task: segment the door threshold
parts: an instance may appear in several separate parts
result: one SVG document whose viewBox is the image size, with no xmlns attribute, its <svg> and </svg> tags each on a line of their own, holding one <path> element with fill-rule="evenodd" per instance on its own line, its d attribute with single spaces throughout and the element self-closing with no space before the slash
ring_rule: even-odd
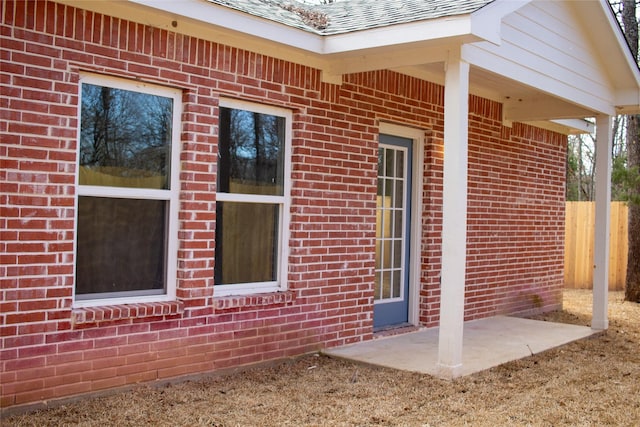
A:
<svg viewBox="0 0 640 427">
<path fill-rule="evenodd" d="M 408 323 L 399 324 L 381 327 L 377 328 L 374 328 L 373 335 L 374 339 L 412 332 L 419 330 L 419 326 Z"/>
</svg>

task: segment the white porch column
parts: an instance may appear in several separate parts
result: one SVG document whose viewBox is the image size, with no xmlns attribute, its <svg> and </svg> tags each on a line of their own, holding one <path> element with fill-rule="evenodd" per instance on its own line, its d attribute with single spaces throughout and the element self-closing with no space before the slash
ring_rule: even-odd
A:
<svg viewBox="0 0 640 427">
<path fill-rule="evenodd" d="M 604 330 L 608 328 L 608 298 L 610 231 L 611 169 L 612 120 L 610 116 L 597 116 L 596 121 L 596 133 L 595 198 L 595 226 L 594 259 L 592 325 L 593 330 Z"/>
<path fill-rule="evenodd" d="M 451 378 L 459 375 L 462 365 L 466 256 L 467 192 L 468 134 L 469 64 L 461 59 L 460 51 L 450 52 L 445 68 L 444 131 L 444 154 L 442 251 L 441 291 L 438 360 L 438 371 L 441 376 Z"/>
</svg>

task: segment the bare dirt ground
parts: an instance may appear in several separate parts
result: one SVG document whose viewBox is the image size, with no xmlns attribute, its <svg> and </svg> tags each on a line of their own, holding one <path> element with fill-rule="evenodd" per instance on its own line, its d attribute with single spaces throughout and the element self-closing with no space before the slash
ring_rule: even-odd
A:
<svg viewBox="0 0 640 427">
<path fill-rule="evenodd" d="M 310 355 L 269 367 L 252 369 L 227 376 L 219 376 L 160 387 L 138 387 L 133 390 L 99 398 L 87 399 L 34 413 L 2 419 L 2 426 L 80 425 L 85 426 L 369 426 L 377 425 L 396 426 L 562 426 L 634 426 L 640 424 L 640 304 L 623 302 L 623 294 L 618 292 L 609 294 L 610 329 L 605 333 L 454 381 L 439 380 L 429 376 L 355 364 L 318 355 Z M 588 325 L 591 311 L 591 291 L 566 290 L 563 311 L 540 316 L 542 320 Z"/>
</svg>

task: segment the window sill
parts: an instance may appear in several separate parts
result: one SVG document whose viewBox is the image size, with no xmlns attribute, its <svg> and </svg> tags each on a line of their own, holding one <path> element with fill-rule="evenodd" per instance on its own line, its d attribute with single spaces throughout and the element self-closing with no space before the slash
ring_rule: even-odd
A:
<svg viewBox="0 0 640 427">
<path fill-rule="evenodd" d="M 138 319 L 180 314 L 184 311 L 184 303 L 180 301 L 170 301 L 166 302 L 139 303 L 76 308 L 72 310 L 72 324 L 77 325 L 95 324 L 102 322 L 109 322 L 130 319 Z"/>
<path fill-rule="evenodd" d="M 244 307 L 274 306 L 275 305 L 286 305 L 292 303 L 294 299 L 294 293 L 291 291 L 286 291 L 282 292 L 278 292 L 259 294 L 247 295 L 225 296 L 214 298 L 214 311 L 220 311 Z"/>
</svg>

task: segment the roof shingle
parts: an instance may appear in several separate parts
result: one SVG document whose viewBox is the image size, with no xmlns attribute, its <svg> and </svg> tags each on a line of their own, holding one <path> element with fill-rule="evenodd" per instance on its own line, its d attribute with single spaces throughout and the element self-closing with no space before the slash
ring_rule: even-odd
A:
<svg viewBox="0 0 640 427">
<path fill-rule="evenodd" d="M 494 0 L 344 0 L 329 4 L 311 5 L 294 0 L 206 0 L 212 3 L 230 8 L 262 18 L 274 21 L 292 27 L 322 35 L 340 34 L 374 28 L 473 13 Z"/>
</svg>

